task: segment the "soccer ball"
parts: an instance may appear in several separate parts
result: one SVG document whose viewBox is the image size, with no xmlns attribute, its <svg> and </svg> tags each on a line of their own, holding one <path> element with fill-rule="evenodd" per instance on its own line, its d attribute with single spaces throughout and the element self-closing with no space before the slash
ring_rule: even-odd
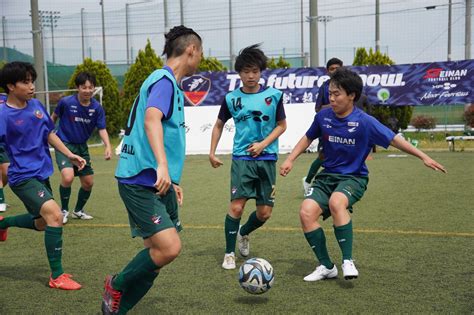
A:
<svg viewBox="0 0 474 315">
<path fill-rule="evenodd" d="M 249 293 L 254 294 L 261 294 L 266 292 L 273 286 L 274 278 L 274 270 L 270 263 L 264 259 L 260 258 L 251 258 L 244 262 L 241 266 L 239 270 L 239 283 L 242 288 Z"/>
</svg>

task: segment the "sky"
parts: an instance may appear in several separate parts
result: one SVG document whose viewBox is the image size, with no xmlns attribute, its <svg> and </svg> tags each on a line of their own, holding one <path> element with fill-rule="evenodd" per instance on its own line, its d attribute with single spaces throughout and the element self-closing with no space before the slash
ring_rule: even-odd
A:
<svg viewBox="0 0 474 315">
<path fill-rule="evenodd" d="M 216 57 L 221 60 L 229 60 L 231 37 L 234 56 L 241 48 L 260 42 L 265 53 L 270 56 L 299 57 L 309 53 L 309 24 L 306 20 L 309 15 L 309 0 L 182 0 L 184 24 L 196 30 L 203 38 L 205 55 Z M 380 0 L 380 11 L 381 51 L 387 54 L 398 64 L 443 61 L 447 60 L 448 24 L 448 0 Z M 172 26 L 180 24 L 180 9 L 178 0 L 167 0 L 168 23 L 165 23 L 164 0 L 103 0 L 105 14 L 106 54 L 107 64 L 124 64 L 127 59 L 126 40 L 127 36 L 125 7 L 128 2 L 129 55 L 133 58 L 139 49 L 143 49 L 148 38 L 157 53 L 161 54 L 164 43 L 164 32 Z M 82 62 L 82 34 L 84 34 L 84 53 L 86 57 L 103 60 L 100 0 L 38 0 L 40 10 L 57 12 L 58 20 L 52 36 L 51 27 L 44 27 L 45 54 L 48 61 L 53 61 L 53 42 L 55 63 L 73 65 Z M 338 57 L 351 65 L 356 47 L 375 47 L 375 0 L 318 0 L 318 15 L 331 17 L 327 24 L 319 23 L 319 64 L 332 57 Z M 8 47 L 17 49 L 28 54 L 32 54 L 30 0 L 0 0 L 0 15 L 4 17 L 2 25 L 2 41 Z M 464 60 L 465 0 L 452 0 L 452 60 Z M 229 2 L 232 2 L 232 34 L 229 30 Z M 81 7 L 83 11 L 83 33 L 81 29 Z M 426 10 L 430 6 L 435 6 L 434 10 Z M 471 59 L 474 47 L 471 46 Z"/>
</svg>

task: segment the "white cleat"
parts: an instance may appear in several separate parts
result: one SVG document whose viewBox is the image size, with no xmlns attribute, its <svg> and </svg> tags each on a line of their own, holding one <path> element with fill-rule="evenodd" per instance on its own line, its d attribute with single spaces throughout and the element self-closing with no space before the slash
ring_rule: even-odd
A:
<svg viewBox="0 0 474 315">
<path fill-rule="evenodd" d="M 7 207 L 7 204 L 5 203 L 0 203 L 0 212 L 5 212 Z"/>
<path fill-rule="evenodd" d="M 69 212 L 66 210 L 62 210 L 63 220 L 63 224 L 66 224 L 68 221 Z"/>
<path fill-rule="evenodd" d="M 241 256 L 246 257 L 249 255 L 249 236 L 247 235 L 242 236 L 240 233 L 241 225 L 237 233 L 237 238 L 239 251 L 241 255 Z"/>
<path fill-rule="evenodd" d="M 221 267 L 227 270 L 235 269 L 236 267 L 235 260 L 235 256 L 234 252 L 230 252 L 232 253 L 226 253 L 224 257 L 224 260 Z"/>
<path fill-rule="evenodd" d="M 357 278 L 359 274 L 358 271 L 355 266 L 353 260 L 344 260 L 342 266 L 343 273 L 344 279 L 348 280 L 355 279 Z"/>
<path fill-rule="evenodd" d="M 74 211 L 72 214 L 73 218 L 78 219 L 85 220 L 89 220 L 93 219 L 93 217 L 82 210 L 80 211 Z"/>
<path fill-rule="evenodd" d="M 332 269 L 327 269 L 324 265 L 320 265 L 310 274 L 305 277 L 304 276 L 304 281 L 308 281 L 309 282 L 321 280 L 325 279 L 336 278 L 338 274 L 337 268 L 335 264 Z"/>
<path fill-rule="evenodd" d="M 302 178 L 302 183 L 304 194 L 304 196 L 307 196 L 309 193 L 311 188 L 311 184 L 306 182 L 306 178 L 307 178 L 306 176 Z"/>
</svg>

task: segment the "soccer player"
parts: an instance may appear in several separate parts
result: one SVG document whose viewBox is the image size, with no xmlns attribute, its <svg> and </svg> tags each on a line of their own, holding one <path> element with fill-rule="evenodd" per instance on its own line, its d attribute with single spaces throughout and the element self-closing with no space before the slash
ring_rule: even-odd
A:
<svg viewBox="0 0 474 315">
<path fill-rule="evenodd" d="M 301 205 L 299 214 L 305 238 L 315 254 L 320 264 L 312 273 L 304 277 L 304 281 L 315 281 L 327 278 L 335 278 L 338 274 L 337 268 L 330 258 L 326 246 L 326 241 L 324 232 L 318 221 L 321 216 L 325 219 L 332 215 L 335 236 L 342 252 L 342 270 L 345 279 L 357 278 L 359 274 L 352 259 L 352 249 L 353 231 L 351 218 L 352 206 L 362 198 L 368 183 L 368 171 L 365 160 L 374 144 L 382 146 L 386 148 L 391 145 L 422 160 L 425 166 L 439 171 L 446 172 L 443 166 L 432 159 L 426 154 L 414 147 L 400 136 L 395 134 L 389 129 L 354 105 L 360 96 L 363 84 L 361 79 L 356 73 L 344 68 L 335 71 L 331 76 L 329 90 L 331 108 L 324 109 L 317 115 L 305 135 L 301 138 L 280 168 L 280 175 L 285 176 L 293 169 L 293 164 L 297 158 L 311 143 L 314 139 L 321 137 L 323 144 L 325 156 L 323 164 L 324 170 L 317 175 L 308 194 Z"/>
<path fill-rule="evenodd" d="M 303 189 L 305 195 L 308 193 L 311 186 L 312 181 L 316 175 L 323 162 L 324 158 L 323 151 L 322 153 L 321 138 L 318 141 L 318 156 L 313 162 L 310 167 L 306 176 L 302 178 Z M 317 99 L 316 98 L 315 109 L 316 113 L 320 112 L 324 108 L 328 108 L 330 103 L 329 98 L 329 79 L 320 86 Z M 339 68 L 343 66 L 343 61 L 337 58 L 332 58 L 327 61 L 326 69 L 328 74 L 330 75 L 336 71 Z"/>
<path fill-rule="evenodd" d="M 84 207 L 90 196 L 93 184 L 93 176 L 94 172 L 91 163 L 88 149 L 87 142 L 96 127 L 100 136 L 105 146 L 104 158 L 109 161 L 111 157 L 111 147 L 108 134 L 106 128 L 105 113 L 103 108 L 99 102 L 92 96 L 96 85 L 96 79 L 93 74 L 86 72 L 80 72 L 75 79 L 75 84 L 78 90 L 76 94 L 62 98 L 51 117 L 54 123 L 59 119 L 59 124 L 57 134 L 59 138 L 63 141 L 70 151 L 84 158 L 88 164 L 81 170 L 71 164 L 66 156 L 57 150 L 55 152 L 57 165 L 61 173 L 61 180 L 59 189 L 61 201 L 63 217 L 63 223 L 67 224 L 69 213 L 69 201 L 71 193 L 71 186 L 75 176 L 79 176 L 81 184 L 79 191 L 75 209 L 72 213 L 72 217 L 78 219 L 89 220 L 94 218 L 84 211 Z"/>
<path fill-rule="evenodd" d="M 9 163 L 10 162 L 3 143 L 0 143 L 0 212 L 5 212 L 6 210 L 7 205 L 5 200 L 4 191 L 4 187 L 7 183 L 8 179 L 7 174 Z M 7 99 L 7 95 L 5 94 L 0 94 L 0 106 L 5 103 Z"/>
<path fill-rule="evenodd" d="M 116 170 L 119 192 L 128 213 L 133 238 L 138 236 L 143 238 L 145 248 L 136 255 L 121 272 L 114 276 L 106 276 L 102 305 L 102 313 L 107 314 L 125 314 L 137 304 L 152 286 L 155 279 L 162 268 L 173 261 L 181 252 L 181 243 L 178 233 L 180 226 L 177 217 L 177 204 L 182 204 L 183 192 L 179 186 L 185 155 L 184 95 L 178 84 L 183 77 L 192 75 L 197 69 L 202 55 L 202 38 L 193 30 L 182 25 L 172 28 L 165 36 L 165 45 L 163 53 L 168 58 L 163 69 L 155 70 L 143 83 L 129 115 L 119 162 Z"/>
<path fill-rule="evenodd" d="M 20 199 L 24 204 L 28 212 L 27 214 L 5 217 L 0 217 L 0 241 L 6 241 L 8 227 L 16 227 L 44 231 L 44 240 L 47 256 L 51 270 L 49 282 L 49 287 L 65 290 L 77 290 L 81 288 L 80 284 L 73 280 L 71 275 L 64 273 L 62 266 L 62 238 L 63 228 L 61 211 L 58 205 L 53 199 L 49 178 L 53 172 L 53 168 L 48 143 L 68 157 L 71 163 L 82 169 L 86 163 L 84 159 L 72 153 L 62 142 L 53 131 L 54 125 L 50 117 L 40 102 L 33 98 L 35 87 L 33 83 L 36 78 L 36 72 L 31 64 L 23 62 L 12 62 L 6 64 L 0 72 L 0 87 L 7 91 L 8 97 L 6 103 L 0 105 L 0 141 L 4 143 L 11 163 L 8 169 L 8 177 L 11 189 Z"/>
<path fill-rule="evenodd" d="M 282 93 L 274 88 L 260 86 L 261 71 L 266 70 L 267 58 L 257 45 L 252 45 L 241 50 L 236 59 L 235 68 L 239 75 L 243 86 L 227 94 L 222 104 L 215 124 L 212 133 L 209 159 L 212 167 L 217 168 L 223 164 L 220 159 L 215 156 L 216 149 L 221 136 L 225 122 L 232 117 L 235 124 L 235 130 L 231 170 L 230 205 L 229 210 L 225 218 L 225 232 L 226 246 L 224 260 L 222 265 L 223 269 L 235 269 L 235 247 L 237 239 L 240 253 L 245 258 L 249 255 L 249 234 L 260 227 L 270 218 L 274 204 L 276 176 L 275 166 L 278 156 L 278 138 L 286 129 L 286 117 L 282 101 Z M 256 199 L 256 206 L 257 210 L 251 213 L 246 223 L 239 227 L 244 208 L 248 199 Z"/>
</svg>

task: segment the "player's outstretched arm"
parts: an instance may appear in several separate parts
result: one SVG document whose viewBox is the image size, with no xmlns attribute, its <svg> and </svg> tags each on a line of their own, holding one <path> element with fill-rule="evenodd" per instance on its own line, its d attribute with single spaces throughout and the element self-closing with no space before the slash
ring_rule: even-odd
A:
<svg viewBox="0 0 474 315">
<path fill-rule="evenodd" d="M 284 119 L 277 122 L 277 125 L 272 131 L 265 139 L 260 142 L 256 142 L 251 144 L 247 150 L 254 158 L 261 154 L 268 145 L 269 145 L 285 132 L 287 127 L 286 119 Z"/>
<path fill-rule="evenodd" d="M 291 170 L 293 166 L 294 161 L 296 160 L 298 156 L 306 150 L 312 142 L 313 140 L 308 138 L 305 134 L 298 142 L 291 152 L 287 158 L 280 167 L 280 175 L 283 176 L 287 176 Z"/>
<path fill-rule="evenodd" d="M 63 154 L 68 157 L 68 158 L 74 165 L 78 167 L 79 170 L 82 170 L 86 164 L 86 160 L 81 157 L 72 153 L 64 144 L 61 140 L 54 132 L 50 132 L 48 136 L 48 143 Z"/>
<path fill-rule="evenodd" d="M 440 171 L 444 173 L 447 173 L 446 169 L 440 164 L 431 158 L 426 154 L 412 145 L 402 137 L 400 135 L 396 135 L 392 140 L 391 145 L 402 151 L 417 157 L 422 160 L 425 165 L 426 166 L 434 170 Z"/>
<path fill-rule="evenodd" d="M 224 164 L 216 157 L 215 154 L 217 147 L 223 131 L 224 123 L 221 119 L 217 119 L 212 131 L 211 141 L 211 145 L 210 149 L 209 158 L 210 163 L 213 168 L 216 168 Z"/>
<path fill-rule="evenodd" d="M 112 155 L 112 151 L 108 133 L 106 129 L 99 129 L 99 135 L 101 138 L 105 146 L 104 156 L 105 160 L 110 160 Z"/>
</svg>

